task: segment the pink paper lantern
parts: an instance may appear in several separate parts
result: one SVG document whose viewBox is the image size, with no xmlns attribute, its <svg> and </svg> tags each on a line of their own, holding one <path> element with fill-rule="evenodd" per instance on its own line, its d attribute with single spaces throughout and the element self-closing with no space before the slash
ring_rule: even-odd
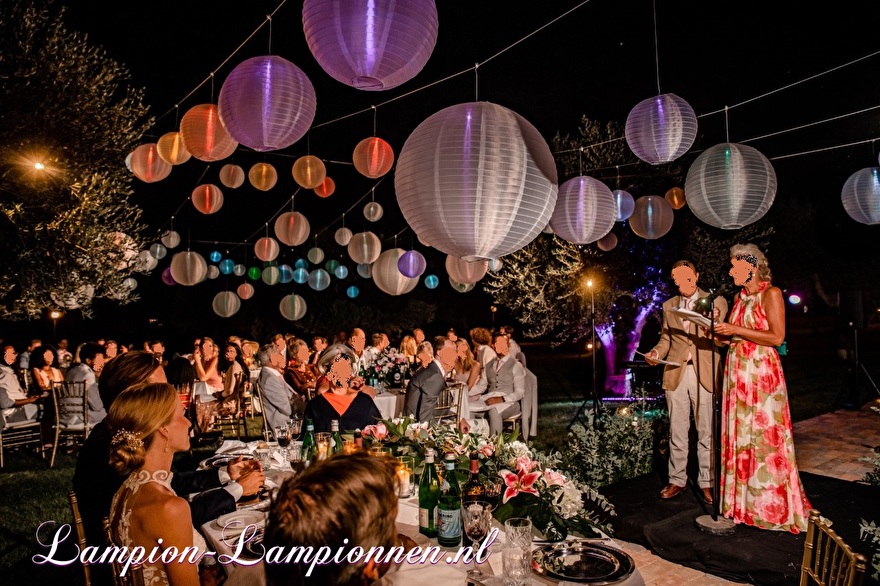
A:
<svg viewBox="0 0 880 586">
<path fill-rule="evenodd" d="M 164 268 L 161 277 L 164 284 L 170 286 L 177 285 L 171 273 L 171 266 Z"/>
<path fill-rule="evenodd" d="M 239 145 L 229 134 L 223 126 L 219 116 L 217 106 L 213 104 L 201 104 L 190 109 L 183 117 L 180 124 L 180 133 L 187 150 L 196 158 L 203 161 L 210 162 L 221 160 L 231 155 Z"/>
<path fill-rule="evenodd" d="M 378 237 L 372 232 L 368 231 L 354 234 L 349 242 L 347 249 L 350 257 L 353 261 L 359 264 L 371 264 L 376 261 L 381 252 L 381 242 Z"/>
<path fill-rule="evenodd" d="M 287 212 L 280 215 L 276 220 L 274 226 L 275 233 L 278 239 L 287 246 L 297 246 L 303 244 L 308 238 L 310 231 L 310 225 L 305 216 L 298 212 Z"/>
<path fill-rule="evenodd" d="M 310 81 L 303 71 L 291 62 L 278 56 L 262 56 L 248 59 L 236 66 L 228 76 L 221 89 L 218 101 L 219 115 L 229 134 L 238 142 L 259 152 L 283 149 L 293 144 L 306 134 L 314 119 L 316 107 L 315 91 Z"/>
<path fill-rule="evenodd" d="M 170 266 L 170 273 L 176 283 L 186 286 L 192 286 L 201 282 L 207 278 L 207 263 L 204 258 L 199 253 L 191 251 L 185 251 L 174 254 Z"/>
<path fill-rule="evenodd" d="M 426 269 L 427 265 L 425 257 L 419 252 L 415 250 L 411 250 L 403 253 L 398 262 L 398 269 L 402 275 L 411 278 L 416 278 L 422 275 Z"/>
<path fill-rule="evenodd" d="M 575 244 L 588 244 L 601 238 L 611 230 L 616 218 L 616 208 L 615 199 L 610 189 L 602 182 L 587 176 L 579 176 L 565 182 L 560 188 L 556 206 L 550 221 L 551 227 L 557 236 Z"/>
<path fill-rule="evenodd" d="M 247 300 L 253 297 L 255 290 L 253 286 L 249 283 L 242 283 L 237 289 L 237 294 L 241 300 Z"/>
<path fill-rule="evenodd" d="M 401 295 L 411 291 L 419 284 L 419 277 L 409 277 L 401 273 L 399 269 L 399 262 L 405 252 L 403 249 L 397 248 L 384 251 L 380 254 L 377 260 L 373 263 L 372 272 L 373 279 L 377 287 L 384 292 L 393 296 Z"/>
<path fill-rule="evenodd" d="M 204 184 L 196 187 L 193 191 L 191 196 L 191 200 L 195 208 L 200 212 L 207 215 L 215 213 L 223 206 L 224 198 L 222 191 L 216 186 L 212 184 Z"/>
<path fill-rule="evenodd" d="M 227 164 L 222 167 L 219 174 L 219 180 L 224 186 L 234 190 L 244 184 L 245 177 L 244 171 L 240 166 L 232 164 Z"/>
<path fill-rule="evenodd" d="M 634 233 L 643 238 L 651 240 L 659 238 L 668 233 L 674 222 L 674 211 L 668 201 L 660 196 L 650 195 L 639 198 L 635 203 L 635 211 L 629 219 L 630 227 Z"/>
<path fill-rule="evenodd" d="M 628 116 L 625 127 L 625 138 L 631 150 L 639 159 L 654 165 L 670 162 L 682 156 L 693 144 L 697 131 L 697 118 L 692 108 L 685 100 L 674 94 L 663 94 L 642 101 L 633 108 Z"/>
<path fill-rule="evenodd" d="M 340 227 L 342 228 L 337 229 L 334 235 L 335 242 L 341 246 L 347 246 L 352 238 L 353 234 L 351 230 L 345 227 Z"/>
<path fill-rule="evenodd" d="M 274 260 L 280 252 L 280 248 L 278 242 L 274 239 L 270 237 L 261 237 L 255 244 L 254 248 L 255 256 L 260 260 L 266 262 Z"/>
<path fill-rule="evenodd" d="M 472 285 L 476 283 L 484 277 L 488 270 L 488 261 L 483 260 L 471 262 L 448 254 L 445 264 L 445 266 L 451 280 L 457 283 L 468 285 Z"/>
<path fill-rule="evenodd" d="M 355 148 L 353 154 L 353 162 L 357 171 L 368 178 L 378 178 L 388 173 L 392 167 L 394 162 L 394 153 L 392 148 L 389 143 L 382 139 L 377 137 L 372 137 L 361 140 Z"/>
<path fill-rule="evenodd" d="M 347 0 L 343 3 L 336 0 L 305 0 L 303 7 L 303 24 L 306 40 L 313 55 L 325 72 L 338 81 L 361 90 L 375 91 L 393 88 L 411 79 L 421 71 L 434 49 L 438 31 L 438 16 L 434 0 Z"/>
<path fill-rule="evenodd" d="M 130 162 L 131 170 L 138 179 L 147 183 L 151 183 L 159 181 L 166 178 L 170 173 L 172 169 L 172 165 L 163 159 L 158 152 L 156 143 L 149 143 L 138 146 L 131 154 L 131 158 Z"/>
</svg>

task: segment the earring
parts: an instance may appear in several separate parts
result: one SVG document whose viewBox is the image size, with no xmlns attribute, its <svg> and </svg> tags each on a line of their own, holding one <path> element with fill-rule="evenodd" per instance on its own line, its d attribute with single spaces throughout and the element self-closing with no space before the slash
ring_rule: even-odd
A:
<svg viewBox="0 0 880 586">
<path fill-rule="evenodd" d="M 169 439 L 165 438 L 164 443 L 164 451 L 166 454 L 169 450 L 168 445 L 168 440 Z"/>
</svg>

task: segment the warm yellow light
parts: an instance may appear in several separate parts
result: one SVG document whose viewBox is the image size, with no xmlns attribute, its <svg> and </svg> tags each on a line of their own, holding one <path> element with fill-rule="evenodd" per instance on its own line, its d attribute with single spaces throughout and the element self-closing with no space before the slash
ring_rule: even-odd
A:
<svg viewBox="0 0 880 586">
<path fill-rule="evenodd" d="M 38 170 L 44 170 L 45 168 L 44 164 L 40 162 L 36 162 L 34 165 L 34 168 Z"/>
<path fill-rule="evenodd" d="M 586 282 L 586 286 L 589 288 L 592 288 L 593 284 L 593 281 L 590 279 L 589 278 Z"/>
<path fill-rule="evenodd" d="M 57 310 L 54 310 L 49 313 L 51 319 L 58 319 L 62 316 L 61 312 Z"/>
</svg>

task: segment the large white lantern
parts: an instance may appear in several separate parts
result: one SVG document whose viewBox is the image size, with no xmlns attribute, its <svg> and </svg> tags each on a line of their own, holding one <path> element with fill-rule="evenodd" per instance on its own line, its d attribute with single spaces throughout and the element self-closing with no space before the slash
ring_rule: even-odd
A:
<svg viewBox="0 0 880 586">
<path fill-rule="evenodd" d="M 296 321 L 302 318 L 305 314 L 307 309 L 307 305 L 305 301 L 301 296 L 295 294 L 291 294 L 284 297 L 279 304 L 279 309 L 282 316 L 291 321 Z"/>
<path fill-rule="evenodd" d="M 842 190 L 841 197 L 843 206 L 847 214 L 854 220 L 863 224 L 874 225 L 880 223 L 880 167 L 871 167 L 859 170 L 848 178 Z"/>
<path fill-rule="evenodd" d="M 521 249 L 533 240 L 548 223 L 557 199 L 557 173 L 554 159 L 543 137 L 528 121 L 509 109 L 487 102 L 460 104 L 443 109 L 422 122 L 409 137 L 401 151 L 395 174 L 395 186 L 399 205 L 407 222 L 421 240 L 448 254 L 470 260 L 500 257 Z"/>
<path fill-rule="evenodd" d="M 351 259 L 358 264 L 370 264 L 376 261 L 380 254 L 381 250 L 381 242 L 376 234 L 367 231 L 359 233 L 353 235 L 347 247 L 348 253 Z"/>
<path fill-rule="evenodd" d="M 566 181 L 560 188 L 556 206 L 550 221 L 554 233 L 565 240 L 577 244 L 588 244 L 601 238 L 612 229 L 617 216 L 615 200 L 610 189 L 600 181 L 588 176 L 579 176 Z"/>
<path fill-rule="evenodd" d="M 755 222 L 765 215 L 774 201 L 777 185 L 775 172 L 769 160 L 753 147 L 732 143 L 721 143 L 710 148 L 699 155 L 688 171 L 685 188 L 689 208 L 698 219 L 710 225 L 724 229 L 739 229 Z"/>
<path fill-rule="evenodd" d="M 181 285 L 190 286 L 197 284 L 205 280 L 207 276 L 207 263 L 202 255 L 196 252 L 190 251 L 183 251 L 175 254 L 172 258 L 170 266 L 172 276 L 175 282 Z"/>
<path fill-rule="evenodd" d="M 240 308 L 241 304 L 241 299 L 233 292 L 227 291 L 223 291 L 216 294 L 213 300 L 212 305 L 213 310 L 218 316 L 226 318 L 230 317 L 236 313 Z"/>
<path fill-rule="evenodd" d="M 408 293 L 419 284 L 419 277 L 411 278 L 404 275 L 399 270 L 398 263 L 401 257 L 406 251 L 400 248 L 394 248 L 382 252 L 373 264 L 372 271 L 373 279 L 377 287 L 384 292 L 390 295 L 395 296 Z"/>
<path fill-rule="evenodd" d="M 643 238 L 651 240 L 659 238 L 668 233 L 674 222 L 674 210 L 666 199 L 660 196 L 650 195 L 639 198 L 635 203 L 635 211 L 629 219 L 630 227 L 634 233 Z"/>
<path fill-rule="evenodd" d="M 682 156 L 693 144 L 697 131 L 697 118 L 692 108 L 685 100 L 674 94 L 663 94 L 642 101 L 635 106 L 628 115 L 625 127 L 625 138 L 633 153 L 640 159 L 651 164 L 656 165 L 670 162 Z"/>
<path fill-rule="evenodd" d="M 306 217 L 298 212 L 285 212 L 276 219 L 274 226 L 275 234 L 281 242 L 289 246 L 297 246 L 305 242 L 308 238 L 310 230 L 310 225 Z"/>
<path fill-rule="evenodd" d="M 463 284 L 474 284 L 484 277 L 488 270 L 488 261 L 469 261 L 448 255 L 445 264 L 445 266 L 451 280 Z"/>
</svg>

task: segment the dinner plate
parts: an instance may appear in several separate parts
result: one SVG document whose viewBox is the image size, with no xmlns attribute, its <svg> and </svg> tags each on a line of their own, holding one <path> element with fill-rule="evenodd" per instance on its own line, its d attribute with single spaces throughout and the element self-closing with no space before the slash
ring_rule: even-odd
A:
<svg viewBox="0 0 880 586">
<path fill-rule="evenodd" d="M 534 572 L 540 575 L 557 579 L 600 586 L 618 584 L 630 576 L 635 568 L 634 562 L 628 554 L 618 549 L 602 543 L 592 542 L 588 540 L 576 540 L 542 546 L 533 551 L 532 565 Z"/>
<path fill-rule="evenodd" d="M 266 515 L 261 512 L 253 510 L 239 510 L 218 517 L 214 522 L 216 527 L 222 531 L 224 538 L 232 537 L 236 537 L 242 533 L 247 526 L 252 525 L 260 527 L 265 526 Z"/>
<path fill-rule="evenodd" d="M 254 456 L 246 453 L 240 454 L 225 454 L 213 456 L 201 462 L 200 466 L 203 468 L 207 468 L 211 467 L 216 468 L 222 468 L 227 466 L 233 460 L 240 456 L 245 460 L 249 460 L 254 458 Z"/>
<path fill-rule="evenodd" d="M 261 559 L 265 553 L 265 549 L 263 546 L 263 542 L 265 530 L 264 528 L 260 528 L 257 532 L 244 546 L 242 553 L 244 558 L 255 559 Z"/>
</svg>

